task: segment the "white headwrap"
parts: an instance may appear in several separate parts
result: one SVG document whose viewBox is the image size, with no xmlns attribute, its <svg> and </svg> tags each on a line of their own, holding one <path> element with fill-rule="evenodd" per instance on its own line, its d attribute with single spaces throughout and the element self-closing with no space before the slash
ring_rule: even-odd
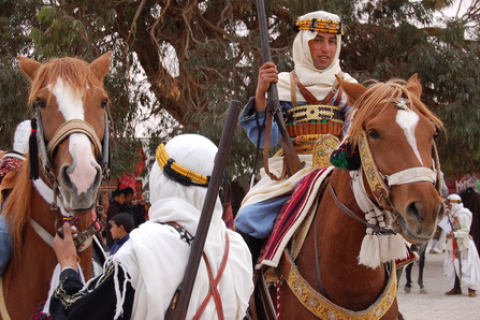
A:
<svg viewBox="0 0 480 320">
<path fill-rule="evenodd" d="M 131 232 L 130 239 L 113 257 L 114 262 L 122 266 L 131 278 L 132 287 L 136 290 L 133 309 L 133 319 L 163 319 L 175 291 L 183 278 L 191 248 L 180 238 L 179 233 L 169 226 L 158 222 L 175 222 L 182 226 L 191 234 L 195 236 L 206 194 L 207 188 L 195 186 L 186 187 L 170 179 L 156 161 L 151 169 L 149 183 L 152 205 L 149 211 L 150 220 Z M 251 256 L 248 248 L 239 234 L 227 229 L 222 219 L 222 208 L 218 197 L 205 243 L 204 251 L 210 263 L 215 277 L 219 268 L 225 249 L 227 232 L 230 240 L 230 252 L 226 267 L 218 287 L 222 300 L 225 319 L 242 319 L 245 315 L 249 299 L 253 289 Z M 165 149 L 169 157 L 181 166 L 198 174 L 208 176 L 212 174 L 217 148 L 211 141 L 200 135 L 184 134 L 176 137 L 166 144 Z M 209 284 L 205 264 L 202 259 L 199 267 L 186 318 L 191 320 L 208 292 Z M 204 311 L 202 318 L 209 319 L 217 319 L 216 307 L 212 298 Z M 117 301 L 117 317 L 121 311 L 121 296 Z"/>
<path fill-rule="evenodd" d="M 457 194 L 451 194 L 446 198 L 450 201 L 454 200 L 452 201 L 454 202 L 450 202 L 452 215 L 456 212 L 464 208 L 461 197 Z"/>
<path fill-rule="evenodd" d="M 24 154 L 28 152 L 29 146 L 29 139 L 31 128 L 30 120 L 26 120 L 18 124 L 15 131 L 14 137 L 13 150 L 14 150 L 22 154 Z"/>
<path fill-rule="evenodd" d="M 339 57 L 341 49 L 341 35 L 337 33 L 337 49 L 333 60 L 329 67 L 324 70 L 320 70 L 316 69 L 313 63 L 309 47 L 308 42 L 316 37 L 319 32 L 307 30 L 300 30 L 295 38 L 293 45 L 293 59 L 295 66 L 295 70 L 300 82 L 320 101 L 330 92 L 336 80 L 335 75 L 341 72 Z M 291 95 L 290 72 L 283 72 L 279 74 L 278 90 L 279 94 L 279 100 L 284 101 L 291 101 Z M 340 21 L 340 16 L 323 11 L 316 11 L 305 15 L 298 18 L 298 20 L 314 19 Z M 306 101 L 296 87 L 297 92 L 296 96 L 298 101 Z M 344 80 L 351 82 L 356 82 L 350 75 L 345 73 Z"/>
</svg>

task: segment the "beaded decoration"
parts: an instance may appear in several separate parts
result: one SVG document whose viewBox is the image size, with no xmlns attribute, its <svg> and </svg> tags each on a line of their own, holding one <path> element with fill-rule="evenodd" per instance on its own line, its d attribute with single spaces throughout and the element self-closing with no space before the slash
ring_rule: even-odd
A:
<svg viewBox="0 0 480 320">
<path fill-rule="evenodd" d="M 342 23 L 338 21 L 317 19 L 313 18 L 314 19 L 308 19 L 300 20 L 296 21 L 294 29 L 297 31 L 304 30 L 332 33 L 343 35 L 344 34 L 343 29 Z"/>
<path fill-rule="evenodd" d="M 204 176 L 187 169 L 176 163 L 174 159 L 169 158 L 165 148 L 165 146 L 162 142 L 157 149 L 156 154 L 156 158 L 159 165 L 167 175 L 172 179 L 186 186 L 190 186 L 191 185 L 196 186 L 207 187 L 211 176 Z"/>
</svg>

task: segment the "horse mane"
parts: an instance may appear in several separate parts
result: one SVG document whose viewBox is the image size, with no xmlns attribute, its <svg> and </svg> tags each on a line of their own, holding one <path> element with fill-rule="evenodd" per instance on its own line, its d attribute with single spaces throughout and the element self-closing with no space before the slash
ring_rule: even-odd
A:
<svg viewBox="0 0 480 320">
<path fill-rule="evenodd" d="M 383 111 L 394 99 L 402 97 L 408 99 L 417 108 L 419 112 L 430 120 L 440 129 L 444 130 L 443 122 L 430 111 L 421 101 L 416 95 L 410 92 L 405 80 L 399 79 L 392 79 L 385 83 L 376 82 L 369 87 L 366 91 L 354 104 L 355 109 L 350 126 L 349 132 L 350 142 L 354 145 L 358 145 L 365 121 L 372 118 Z"/>
<path fill-rule="evenodd" d="M 37 98 L 38 91 L 43 88 L 46 84 L 55 85 L 58 78 L 61 77 L 63 81 L 67 82 L 78 93 L 82 93 L 86 88 L 95 86 L 104 89 L 103 82 L 94 75 L 90 70 L 88 63 L 80 59 L 67 57 L 68 58 L 61 58 L 53 59 L 41 65 L 36 74 L 35 78 L 32 82 L 29 97 L 29 105 L 33 105 Z M 51 92 L 49 98 L 50 99 L 53 95 Z M 83 95 L 85 99 L 87 95 Z"/>
<path fill-rule="evenodd" d="M 15 186 L 6 201 L 2 211 L 5 215 L 5 217 L 8 222 L 9 230 L 13 238 L 14 254 L 20 252 L 23 246 L 23 230 L 30 216 L 30 204 L 32 183 L 29 177 L 30 173 L 29 167 L 28 154 L 27 154 L 26 159 L 23 163 L 21 168 L 18 172 L 15 181 Z"/>
</svg>

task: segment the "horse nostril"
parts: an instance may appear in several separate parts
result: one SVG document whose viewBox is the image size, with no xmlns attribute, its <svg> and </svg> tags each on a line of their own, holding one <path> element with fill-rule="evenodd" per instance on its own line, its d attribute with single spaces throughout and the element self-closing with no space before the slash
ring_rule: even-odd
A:
<svg viewBox="0 0 480 320">
<path fill-rule="evenodd" d="M 91 185 L 95 188 L 100 185 L 102 177 L 102 171 L 101 167 L 97 165 L 95 168 L 97 171 L 95 176 L 94 183 Z"/>
<path fill-rule="evenodd" d="M 410 204 L 407 209 L 407 215 L 416 220 L 419 221 L 421 220 L 422 204 L 419 202 L 414 202 Z"/>
<path fill-rule="evenodd" d="M 66 188 L 71 189 L 73 188 L 73 185 L 68 173 L 69 166 L 65 165 L 61 168 L 60 174 L 60 178 L 63 184 Z"/>
</svg>

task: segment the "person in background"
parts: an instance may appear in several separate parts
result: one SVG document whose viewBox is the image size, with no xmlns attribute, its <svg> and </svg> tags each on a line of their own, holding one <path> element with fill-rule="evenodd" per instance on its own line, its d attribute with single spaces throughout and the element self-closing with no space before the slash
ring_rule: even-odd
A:
<svg viewBox="0 0 480 320">
<path fill-rule="evenodd" d="M 132 218 L 129 213 L 122 212 L 124 213 L 119 213 L 114 216 L 110 221 L 111 226 L 110 230 L 114 243 L 111 249 L 110 254 L 111 255 L 115 254 L 122 246 L 124 244 L 129 240 L 129 235 L 131 231 L 132 231 L 134 227 L 134 223 Z"/>
<path fill-rule="evenodd" d="M 107 215 L 107 221 L 110 221 L 117 214 L 124 211 L 123 206 L 125 202 L 125 195 L 118 189 L 116 189 L 112 194 L 112 201 L 110 204 L 108 208 Z M 111 226 L 108 222 L 107 225 L 105 232 L 106 244 L 106 251 L 110 250 L 114 242 L 110 231 L 111 227 Z"/>
<path fill-rule="evenodd" d="M 141 206 L 137 204 L 138 205 L 133 204 L 134 195 L 134 191 L 131 187 L 127 187 L 121 190 L 124 195 L 125 195 L 124 212 L 128 212 L 131 216 L 134 222 L 134 227 L 137 228 L 141 223 L 145 222 L 145 219 L 142 213 Z"/>
<path fill-rule="evenodd" d="M 447 197 L 446 202 L 449 222 L 452 228 L 446 235 L 447 241 L 446 247 L 448 252 L 444 265 L 444 269 L 452 289 L 444 293 L 447 295 L 458 295 L 462 294 L 461 285 L 462 281 L 468 286 L 468 293 L 470 297 L 477 297 L 476 291 L 480 288 L 480 259 L 476 247 L 469 234 L 472 221 L 472 213 L 466 208 L 464 208 L 461 197 L 457 194 L 452 194 Z"/>
</svg>

